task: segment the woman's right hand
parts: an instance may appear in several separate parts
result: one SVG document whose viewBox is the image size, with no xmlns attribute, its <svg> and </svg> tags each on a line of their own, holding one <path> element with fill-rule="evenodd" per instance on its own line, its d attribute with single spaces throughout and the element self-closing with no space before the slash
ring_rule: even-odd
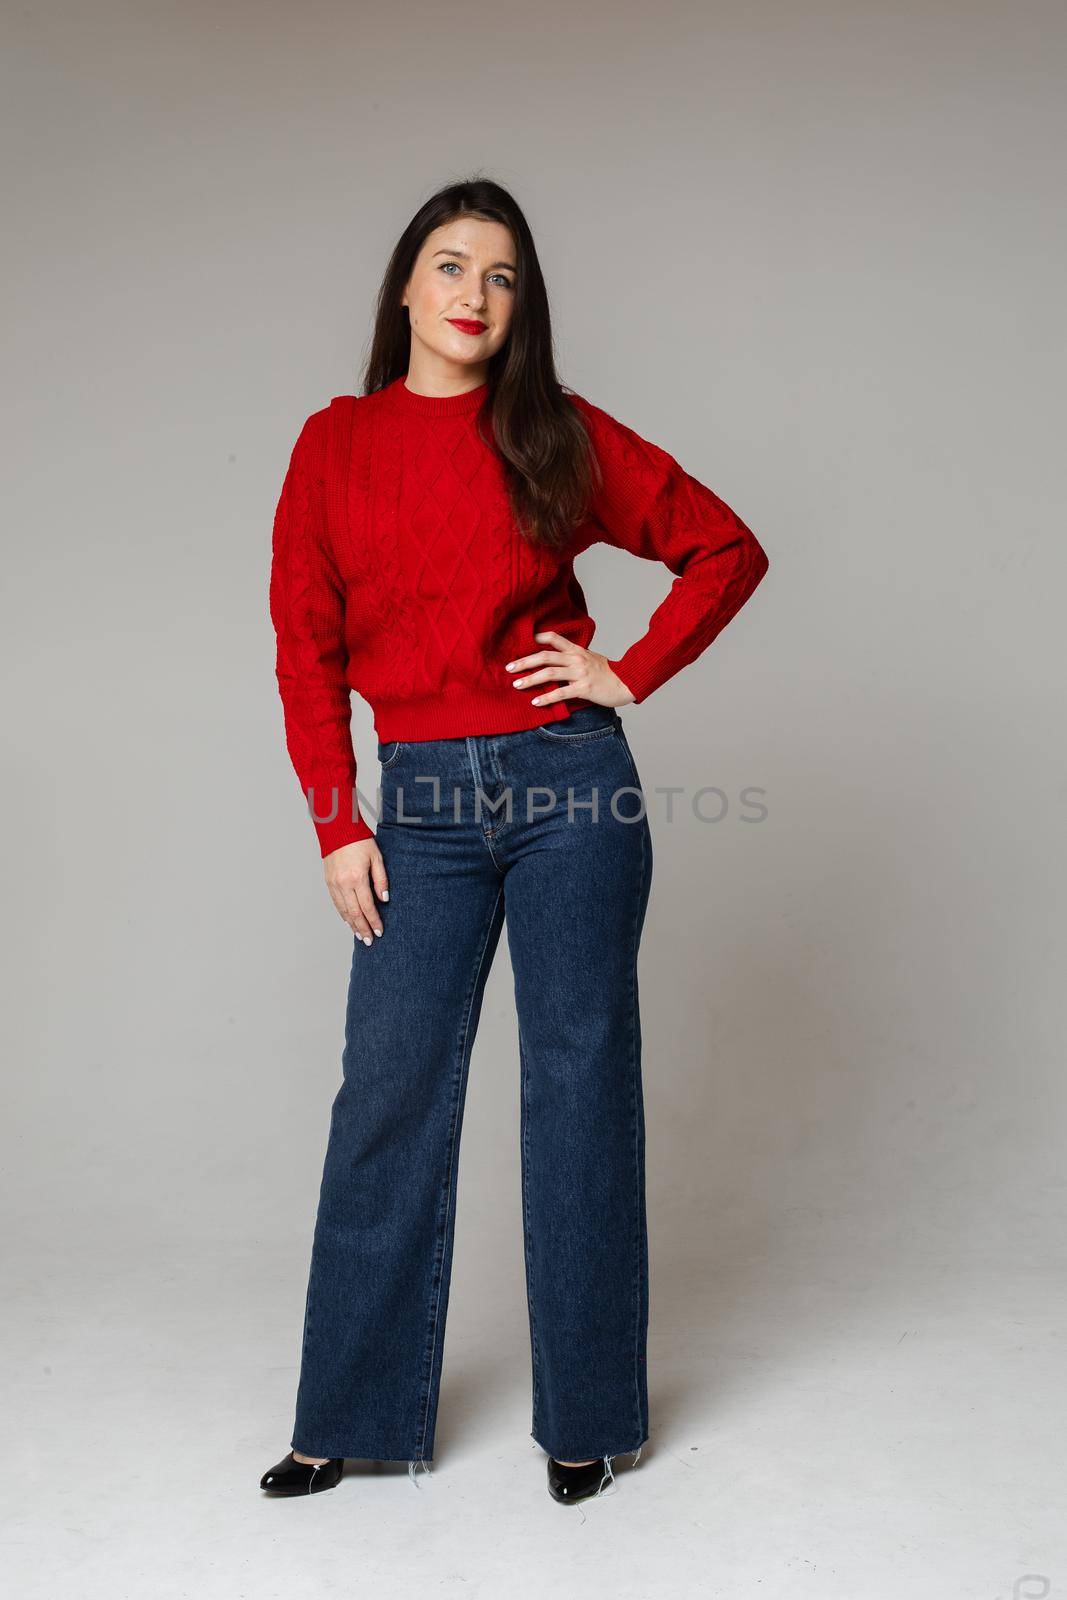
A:
<svg viewBox="0 0 1067 1600">
<path fill-rule="evenodd" d="M 328 890 L 341 917 L 366 945 L 373 944 L 372 933 L 381 937 L 383 929 L 375 897 L 387 901 L 389 897 L 388 880 L 383 856 L 375 838 L 356 840 L 332 852 L 323 859 Z"/>
</svg>

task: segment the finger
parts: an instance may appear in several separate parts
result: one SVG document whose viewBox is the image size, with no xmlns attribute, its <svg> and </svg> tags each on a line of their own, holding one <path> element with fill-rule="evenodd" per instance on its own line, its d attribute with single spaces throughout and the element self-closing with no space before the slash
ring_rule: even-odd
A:
<svg viewBox="0 0 1067 1600">
<path fill-rule="evenodd" d="M 544 694 L 533 698 L 530 703 L 538 706 L 552 704 L 562 700 L 573 698 L 589 698 L 580 694 L 578 690 L 573 687 L 569 687 Z"/>
<path fill-rule="evenodd" d="M 554 687 L 545 694 L 535 694 L 530 702 L 531 706 L 551 706 L 562 699 L 575 699 L 580 696 L 585 682 L 584 677 L 578 678 L 582 666 L 577 662 L 570 662 L 560 667 L 553 667 L 526 679 L 526 683 L 545 682 L 545 678 L 555 685 L 559 677 L 566 681 L 558 688 Z"/>
<path fill-rule="evenodd" d="M 351 927 L 350 911 L 347 905 L 342 891 L 339 886 L 331 882 L 328 886 L 329 893 L 341 919 Z"/>
<path fill-rule="evenodd" d="M 379 854 L 373 857 L 371 867 L 371 873 L 374 891 L 378 899 L 384 901 L 389 901 L 389 881 L 383 857 Z"/>
<path fill-rule="evenodd" d="M 355 935 L 367 946 L 373 943 L 372 929 L 363 901 L 364 894 L 370 896 L 365 879 L 362 883 L 355 881 L 343 884 L 341 890 L 345 908 L 345 918 Z"/>
<path fill-rule="evenodd" d="M 358 899 L 355 894 L 355 881 L 341 877 L 328 880 L 328 889 L 340 916 L 357 936 L 366 943 L 371 936 L 370 929 L 366 924 Z"/>
<path fill-rule="evenodd" d="M 546 649 L 524 656 L 519 657 L 505 665 L 505 670 L 509 671 L 523 669 L 561 659 L 563 654 L 581 652 L 581 647 L 560 639 L 562 650 L 554 650 Z"/>
<path fill-rule="evenodd" d="M 526 676 L 517 682 L 516 687 L 525 687 L 556 679 L 562 676 L 571 676 L 579 670 L 578 663 L 565 662 L 558 665 L 545 667 Z"/>
<path fill-rule="evenodd" d="M 520 656 L 505 664 L 504 671 L 514 671 L 521 670 L 544 661 L 548 653 L 543 651 L 533 654 Z M 533 636 L 537 640 L 558 640 L 561 636 L 554 634 L 540 633 Z"/>
<path fill-rule="evenodd" d="M 549 651 L 541 651 L 521 658 L 517 661 L 509 664 L 508 670 L 520 668 L 525 669 L 537 666 L 545 663 L 554 657 L 554 653 Z"/>
<path fill-rule="evenodd" d="M 371 886 L 369 879 L 364 879 L 355 886 L 355 896 L 364 921 L 370 928 L 375 936 L 379 937 L 383 936 L 383 927 L 381 917 Z"/>
</svg>

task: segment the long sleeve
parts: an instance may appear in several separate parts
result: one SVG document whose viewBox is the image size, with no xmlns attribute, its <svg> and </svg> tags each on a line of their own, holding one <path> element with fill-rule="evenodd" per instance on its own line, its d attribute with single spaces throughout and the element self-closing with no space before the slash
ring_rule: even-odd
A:
<svg viewBox="0 0 1067 1600">
<path fill-rule="evenodd" d="M 665 564 L 675 577 L 669 593 L 651 617 L 646 633 L 610 665 L 639 703 L 685 666 L 696 660 L 746 602 L 769 568 L 769 559 L 753 533 L 717 495 L 685 471 L 673 457 L 591 403 L 577 396 L 602 471 L 602 482 L 594 496 L 592 515 L 602 541 Z"/>
<path fill-rule="evenodd" d="M 269 594 L 270 615 L 277 636 L 276 673 L 282 703 L 288 753 L 305 794 L 323 858 L 349 842 L 375 836 L 360 813 L 356 791 L 356 765 L 351 736 L 351 693 L 346 674 L 347 654 L 344 631 L 345 589 L 329 540 L 325 516 L 325 441 L 328 410 L 308 417 L 294 446 L 274 516 Z"/>
</svg>

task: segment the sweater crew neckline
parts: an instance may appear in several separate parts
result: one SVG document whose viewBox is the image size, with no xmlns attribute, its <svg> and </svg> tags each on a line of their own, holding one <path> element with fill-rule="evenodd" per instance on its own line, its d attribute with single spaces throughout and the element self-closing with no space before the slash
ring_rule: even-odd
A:
<svg viewBox="0 0 1067 1600">
<path fill-rule="evenodd" d="M 429 417 L 440 417 L 471 414 L 478 409 L 486 396 L 489 386 L 487 380 L 475 388 L 455 395 L 441 397 L 419 394 L 408 388 L 405 375 L 394 380 L 387 388 L 395 404 L 409 412 Z"/>
</svg>

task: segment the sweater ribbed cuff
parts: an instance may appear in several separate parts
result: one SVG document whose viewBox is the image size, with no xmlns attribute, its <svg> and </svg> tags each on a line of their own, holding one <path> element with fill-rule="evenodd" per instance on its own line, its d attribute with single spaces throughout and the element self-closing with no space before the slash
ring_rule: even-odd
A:
<svg viewBox="0 0 1067 1600">
<path fill-rule="evenodd" d="M 640 704 L 664 681 L 663 670 L 661 663 L 651 662 L 642 665 L 634 646 L 619 659 L 608 659 L 608 664 L 633 695 L 635 704 Z"/>
<path fill-rule="evenodd" d="M 375 837 L 374 830 L 362 816 L 355 785 L 350 779 L 342 782 L 313 784 L 307 794 L 309 812 L 318 840 L 322 858 L 346 845 L 359 840 Z"/>
</svg>

